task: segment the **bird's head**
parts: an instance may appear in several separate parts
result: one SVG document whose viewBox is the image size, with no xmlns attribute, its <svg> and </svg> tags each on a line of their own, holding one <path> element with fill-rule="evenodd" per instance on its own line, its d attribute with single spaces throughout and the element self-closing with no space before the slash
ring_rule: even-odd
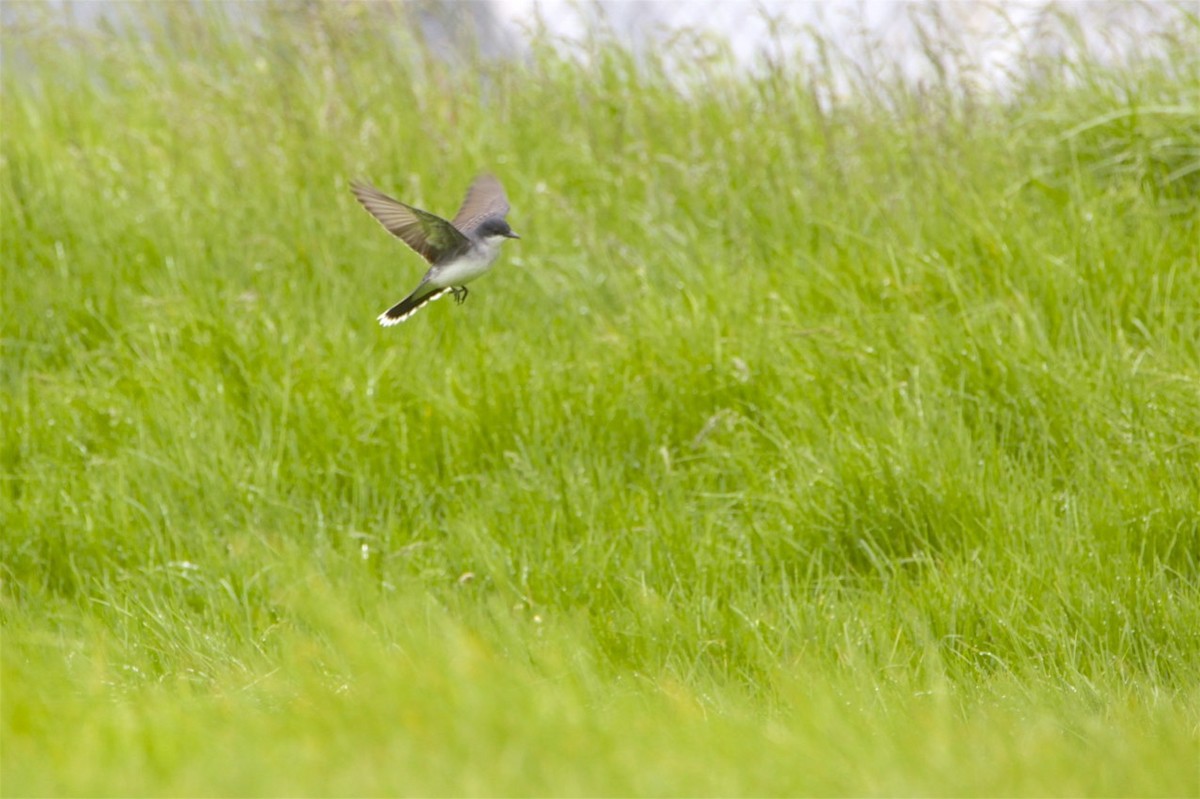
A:
<svg viewBox="0 0 1200 799">
<path fill-rule="evenodd" d="M 492 242 L 497 242 L 503 238 L 520 239 L 519 235 L 513 231 L 504 218 L 496 216 L 488 219 L 481 223 L 476 232 L 477 236 L 485 240 Z"/>
</svg>

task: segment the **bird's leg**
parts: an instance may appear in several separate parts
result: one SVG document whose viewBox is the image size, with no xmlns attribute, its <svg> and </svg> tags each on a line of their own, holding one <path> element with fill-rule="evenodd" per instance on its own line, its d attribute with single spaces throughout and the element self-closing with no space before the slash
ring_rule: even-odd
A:
<svg viewBox="0 0 1200 799">
<path fill-rule="evenodd" d="M 466 286 L 461 286 L 457 287 L 451 287 L 451 290 L 457 304 L 461 305 L 467 298 L 469 292 Z"/>
</svg>

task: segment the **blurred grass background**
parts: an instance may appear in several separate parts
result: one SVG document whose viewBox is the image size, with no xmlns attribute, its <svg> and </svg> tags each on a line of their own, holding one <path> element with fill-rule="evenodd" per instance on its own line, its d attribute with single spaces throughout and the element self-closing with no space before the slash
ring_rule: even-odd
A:
<svg viewBox="0 0 1200 799">
<path fill-rule="evenodd" d="M 522 60 L 444 59 L 415 33 L 409 6 L 357 4 L 262 5 L 258 25 L 233 24 L 219 5 L 131 5 L 127 22 L 81 32 L 36 5 L 3 30 L 0 538 L 3 794 L 1200 794 L 1200 235 L 1200 22 L 1193 16 L 1157 43 L 1166 55 L 1119 64 L 1038 61 L 1006 97 L 862 76 L 846 90 L 840 65 L 780 61 L 749 75 L 688 40 L 635 56 L 602 35 L 570 49 L 543 43 Z M 373 321 L 420 277 L 423 265 L 359 209 L 346 189 L 357 176 L 434 213 L 452 214 L 473 174 L 487 168 L 506 181 L 521 236 L 463 306 L 439 302 L 396 330 Z"/>
</svg>

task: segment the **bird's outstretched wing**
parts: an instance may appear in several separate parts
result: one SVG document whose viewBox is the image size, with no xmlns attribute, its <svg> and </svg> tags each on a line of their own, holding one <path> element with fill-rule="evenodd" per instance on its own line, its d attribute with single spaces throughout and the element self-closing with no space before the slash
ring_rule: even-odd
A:
<svg viewBox="0 0 1200 799">
<path fill-rule="evenodd" d="M 476 178 L 469 188 L 462 205 L 453 220 L 454 227 L 469 236 L 483 220 L 492 217 L 504 217 L 510 208 L 503 186 L 494 175 L 484 174 Z"/>
<path fill-rule="evenodd" d="M 400 202 L 365 183 L 356 182 L 351 185 L 353 193 L 366 210 L 374 216 L 388 231 L 400 239 L 429 262 L 434 263 L 469 247 L 469 241 L 455 225 L 433 214 Z"/>
</svg>

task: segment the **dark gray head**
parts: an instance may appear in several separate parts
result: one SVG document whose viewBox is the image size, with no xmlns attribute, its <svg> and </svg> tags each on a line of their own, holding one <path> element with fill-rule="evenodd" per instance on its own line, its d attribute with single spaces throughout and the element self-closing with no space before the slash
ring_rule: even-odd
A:
<svg viewBox="0 0 1200 799">
<path fill-rule="evenodd" d="M 494 239 L 505 238 L 520 239 L 519 235 L 514 232 L 504 218 L 499 216 L 492 216 L 483 220 L 473 232 L 474 236 L 479 239 Z"/>
</svg>

